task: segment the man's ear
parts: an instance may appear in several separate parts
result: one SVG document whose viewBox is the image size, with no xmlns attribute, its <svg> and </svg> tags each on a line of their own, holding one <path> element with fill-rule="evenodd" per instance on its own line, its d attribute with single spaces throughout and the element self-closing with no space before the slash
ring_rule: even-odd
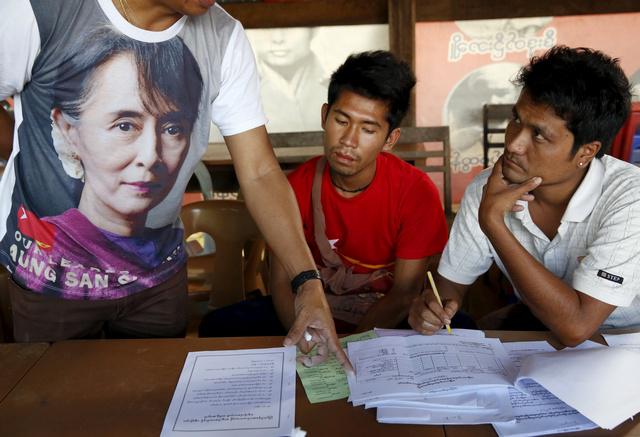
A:
<svg viewBox="0 0 640 437">
<path fill-rule="evenodd" d="M 400 128 L 395 128 L 388 134 L 387 139 L 386 139 L 382 150 L 385 151 L 391 151 L 397 142 L 399 138 L 401 133 Z"/>
<path fill-rule="evenodd" d="M 76 127 L 69 122 L 58 108 L 53 108 L 51 112 L 51 119 L 56 128 L 59 133 L 63 138 L 66 144 L 75 151 L 77 150 L 78 138 L 78 133 Z"/>
<path fill-rule="evenodd" d="M 602 146 L 601 141 L 594 141 L 587 143 L 583 144 L 578 150 L 575 157 L 579 167 L 585 167 L 589 164 L 591 160 L 595 158 L 597 154 L 600 150 Z"/>
<path fill-rule="evenodd" d="M 328 114 L 329 107 L 327 103 L 325 103 L 322 105 L 321 112 L 321 124 L 323 131 L 325 128 L 326 122 Z"/>
</svg>

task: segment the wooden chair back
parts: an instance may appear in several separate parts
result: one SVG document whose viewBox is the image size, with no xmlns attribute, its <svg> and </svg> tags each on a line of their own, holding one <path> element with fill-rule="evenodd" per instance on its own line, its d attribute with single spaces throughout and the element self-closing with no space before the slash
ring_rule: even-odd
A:
<svg viewBox="0 0 640 437">
<path fill-rule="evenodd" d="M 483 107 L 483 168 L 489 167 L 489 153 L 490 149 L 504 149 L 505 145 L 505 141 L 504 136 L 508 120 L 512 117 L 512 109 L 515 104 L 485 104 Z"/>
</svg>

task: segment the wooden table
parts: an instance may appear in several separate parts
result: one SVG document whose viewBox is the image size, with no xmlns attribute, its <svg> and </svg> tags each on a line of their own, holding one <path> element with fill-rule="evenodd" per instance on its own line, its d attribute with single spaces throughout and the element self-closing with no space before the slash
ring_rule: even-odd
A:
<svg viewBox="0 0 640 437">
<path fill-rule="evenodd" d="M 0 436 L 158 436 L 160 431 L 187 353 L 191 351 L 255 348 L 281 346 L 282 337 L 260 337 L 254 338 L 123 340 L 95 340 L 58 342 L 49 347 L 0 403 Z M 307 431 L 309 436 L 416 436 L 479 437 L 496 435 L 491 425 L 471 426 L 430 426 L 377 424 L 374 411 L 352 406 L 344 400 L 310 405 L 298 379 L 296 391 L 296 425 Z M 595 436 L 640 436 L 640 425 L 636 422 L 628 421 L 612 431 L 596 430 L 564 435 Z M 549 333 L 488 332 L 488 336 L 499 337 L 505 341 L 526 340 L 548 340 L 557 345 Z"/>
<path fill-rule="evenodd" d="M 49 347 L 49 343 L 2 343 L 0 346 L 0 401 L 4 399 L 31 368 L 41 357 Z M 0 430 L 3 428 L 0 423 Z M 1 431 L 0 435 L 4 435 Z"/>
<path fill-rule="evenodd" d="M 0 436 L 158 436 L 188 351 L 237 349 L 281 346 L 281 337 L 262 337 L 258 338 L 126 340 L 98 340 L 56 342 L 0 404 Z M 310 404 L 298 379 L 296 390 L 296 424 L 313 436 L 396 436 L 445 436 L 443 426 L 433 427 L 377 424 L 374 409 L 366 410 L 362 407 L 354 408 L 344 400 L 318 404 Z"/>
</svg>

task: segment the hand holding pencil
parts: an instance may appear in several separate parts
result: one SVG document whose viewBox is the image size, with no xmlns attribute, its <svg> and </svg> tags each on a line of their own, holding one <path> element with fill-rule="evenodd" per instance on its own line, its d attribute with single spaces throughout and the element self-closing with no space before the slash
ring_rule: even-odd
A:
<svg viewBox="0 0 640 437">
<path fill-rule="evenodd" d="M 439 305 L 444 309 L 444 307 L 440 296 L 432 275 L 431 271 L 427 271 L 427 275 L 434 294 Z M 452 334 L 451 328 L 449 324 L 445 324 L 448 334 Z"/>
<path fill-rule="evenodd" d="M 451 332 L 450 323 L 453 316 L 457 311 L 459 307 L 459 299 L 457 299 L 457 290 L 450 289 L 449 282 L 445 278 L 440 278 L 439 285 L 444 286 L 445 298 L 443 303 L 438 289 L 431 272 L 427 271 L 427 275 L 433 295 L 428 289 L 420 295 L 415 297 L 412 303 L 409 313 L 408 321 L 411 327 L 418 332 L 427 335 L 433 334 L 441 330 L 444 324 L 450 334 Z"/>
</svg>

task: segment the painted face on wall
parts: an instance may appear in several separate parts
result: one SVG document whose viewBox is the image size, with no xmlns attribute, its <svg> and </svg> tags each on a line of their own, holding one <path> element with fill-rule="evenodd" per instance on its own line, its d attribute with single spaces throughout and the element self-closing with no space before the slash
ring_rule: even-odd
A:
<svg viewBox="0 0 640 437">
<path fill-rule="evenodd" d="M 275 28 L 273 29 L 259 29 L 260 37 L 254 40 L 254 46 L 259 58 L 273 68 L 278 69 L 296 66 L 301 61 L 311 54 L 310 42 L 312 35 L 311 29 L 305 28 Z"/>
<path fill-rule="evenodd" d="M 162 97 L 153 100 L 159 102 L 151 112 L 141 95 L 143 87 L 139 83 L 138 71 L 131 54 L 118 54 L 98 68 L 89 87 L 89 96 L 83 105 L 79 119 L 71 123 L 66 130 L 69 142 L 81 161 L 84 168 L 85 182 L 79 208 L 96 226 L 110 231 L 109 222 L 132 221 L 145 218 L 148 211 L 164 199 L 174 184 L 188 150 L 191 126 L 181 112 Z"/>
</svg>

